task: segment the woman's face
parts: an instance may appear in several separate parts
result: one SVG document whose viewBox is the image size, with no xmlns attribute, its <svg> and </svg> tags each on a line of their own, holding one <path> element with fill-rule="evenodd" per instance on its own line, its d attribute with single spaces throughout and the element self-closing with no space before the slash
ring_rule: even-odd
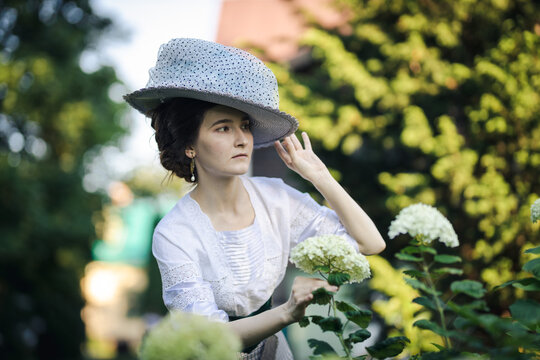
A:
<svg viewBox="0 0 540 360">
<path fill-rule="evenodd" d="M 216 176 L 218 177 L 240 175 L 244 174 L 248 171 L 253 149 L 253 137 L 250 128 L 250 121 L 248 115 L 238 110 L 220 105 L 216 105 L 206 111 L 195 143 L 192 148 L 195 153 L 195 162 L 199 179 L 206 176 Z M 190 150 L 186 149 L 186 155 L 190 157 Z"/>
</svg>

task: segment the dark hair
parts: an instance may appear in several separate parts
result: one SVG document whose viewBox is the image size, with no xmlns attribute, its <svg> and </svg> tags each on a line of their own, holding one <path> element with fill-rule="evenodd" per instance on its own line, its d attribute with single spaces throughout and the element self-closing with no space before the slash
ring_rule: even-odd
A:
<svg viewBox="0 0 540 360">
<path fill-rule="evenodd" d="M 152 120 L 151 124 L 155 131 L 155 137 L 158 147 L 161 163 L 164 168 L 170 171 L 175 175 L 191 183 L 191 174 L 190 167 L 191 159 L 185 155 L 186 148 L 194 144 L 196 140 L 204 115 L 208 109 L 216 106 L 216 104 L 195 99 L 185 98 L 172 98 L 161 104 L 149 114 Z M 195 182 L 198 177 L 195 169 Z"/>
</svg>

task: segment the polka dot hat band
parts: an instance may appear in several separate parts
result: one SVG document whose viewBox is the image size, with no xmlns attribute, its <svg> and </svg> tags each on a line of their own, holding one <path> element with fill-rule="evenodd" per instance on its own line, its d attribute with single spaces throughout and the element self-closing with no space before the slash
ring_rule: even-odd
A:
<svg viewBox="0 0 540 360">
<path fill-rule="evenodd" d="M 145 88 L 136 91 L 124 96 L 125 100 L 136 109 L 146 115 L 167 99 L 178 97 L 192 98 L 227 106 L 240 110 L 248 114 L 252 120 L 252 129 L 255 147 L 264 147 L 293 133 L 298 127 L 298 121 L 292 116 L 279 110 L 279 98 L 277 81 L 271 70 L 259 59 L 247 52 L 236 48 L 198 39 L 179 38 L 171 40 L 160 47 L 156 65 L 149 70 L 150 78 Z"/>
</svg>

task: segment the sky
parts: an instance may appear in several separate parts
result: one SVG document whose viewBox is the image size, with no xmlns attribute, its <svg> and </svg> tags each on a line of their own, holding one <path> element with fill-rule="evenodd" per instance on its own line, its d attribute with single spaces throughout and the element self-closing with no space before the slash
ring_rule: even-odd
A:
<svg viewBox="0 0 540 360">
<path fill-rule="evenodd" d="M 124 85 L 113 86 L 109 91 L 109 95 L 117 101 L 123 101 L 120 96 L 144 87 L 148 79 L 148 71 L 155 63 L 160 45 L 175 37 L 191 37 L 215 41 L 222 0 L 91 0 L 91 6 L 96 14 L 111 18 L 115 27 L 114 31 L 102 37 L 95 50 L 86 51 L 81 58 L 80 64 L 83 70 L 90 72 L 96 70 L 101 65 L 109 65 L 114 67 L 118 77 Z M 111 179 L 120 179 L 138 166 L 159 166 L 157 150 L 148 119 L 132 109 L 125 120 L 130 132 L 121 143 L 120 149 L 113 147 L 105 147 L 101 155 L 89 164 L 84 184 L 88 191 L 95 191 L 101 188 L 106 188 Z"/>
</svg>

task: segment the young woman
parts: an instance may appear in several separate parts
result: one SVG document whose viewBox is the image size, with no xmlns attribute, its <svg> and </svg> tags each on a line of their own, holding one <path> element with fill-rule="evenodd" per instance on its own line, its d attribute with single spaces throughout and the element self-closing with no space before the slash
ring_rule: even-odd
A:
<svg viewBox="0 0 540 360">
<path fill-rule="evenodd" d="M 153 252 L 161 271 L 164 301 L 168 308 L 191 312 L 229 323 L 230 328 L 239 335 L 244 345 L 243 359 L 293 359 L 280 329 L 301 319 L 313 296 L 312 291 L 320 287 L 335 291 L 335 287 L 320 279 L 297 277 L 294 281 L 289 301 L 271 309 L 271 295 L 284 276 L 291 247 L 310 236 L 328 234 L 343 234 L 363 255 L 376 254 L 384 249 L 385 243 L 370 218 L 331 176 L 327 168 L 312 150 L 307 133 L 302 133 L 303 146 L 294 133 L 297 127 L 296 119 L 278 109 L 277 84 L 272 73 L 260 60 L 241 50 L 195 39 L 174 39 L 161 47 L 156 66 L 150 70 L 150 80 L 147 87 L 126 96 L 126 100 L 137 109 L 151 117 L 162 165 L 179 177 L 197 185 L 191 192 L 184 196 L 156 227 L 153 242 Z M 329 203 L 333 210 L 319 205 L 309 197 L 286 185 L 279 179 L 246 177 L 254 147 L 272 145 L 288 167 L 313 184 Z"/>
</svg>

